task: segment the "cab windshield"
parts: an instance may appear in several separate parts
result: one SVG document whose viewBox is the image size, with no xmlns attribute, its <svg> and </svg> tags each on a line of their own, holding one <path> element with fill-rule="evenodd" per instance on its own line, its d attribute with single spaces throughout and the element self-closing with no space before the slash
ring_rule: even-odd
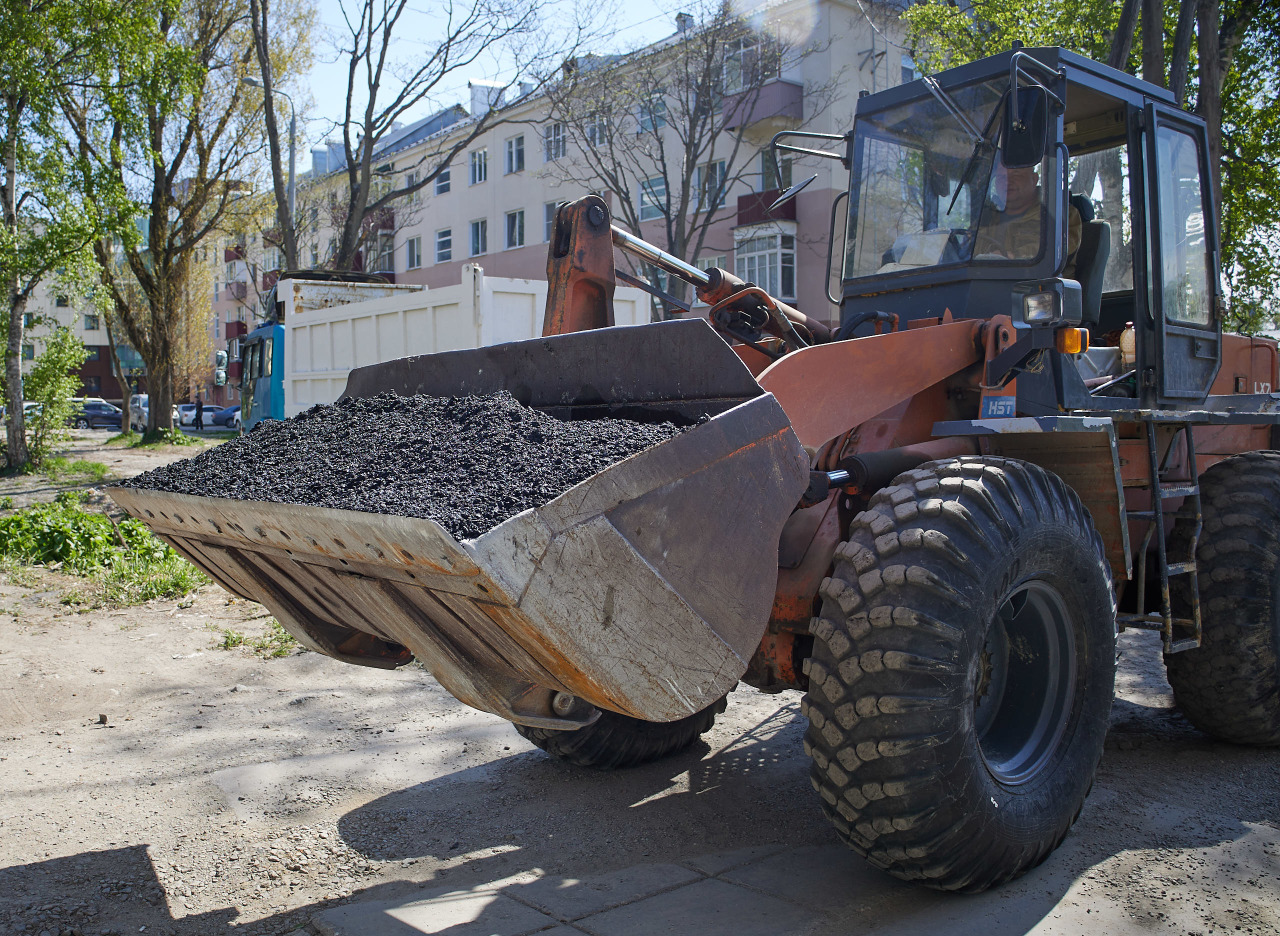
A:
<svg viewBox="0 0 1280 936">
<path fill-rule="evenodd" d="M 1043 256 L 1047 190 L 1040 182 L 1053 163 L 1029 168 L 1006 168 L 995 144 L 1008 86 L 1007 79 L 982 82 L 946 91 L 949 97 L 984 137 L 980 140 L 935 97 L 925 97 L 896 108 L 858 118 L 844 276 L 854 278 L 969 262 L 1025 263 Z"/>
</svg>

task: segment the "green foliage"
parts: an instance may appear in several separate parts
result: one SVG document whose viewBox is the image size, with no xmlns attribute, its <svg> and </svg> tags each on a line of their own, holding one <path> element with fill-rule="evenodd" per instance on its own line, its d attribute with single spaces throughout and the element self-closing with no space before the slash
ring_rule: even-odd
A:
<svg viewBox="0 0 1280 936">
<path fill-rule="evenodd" d="M 928 0 L 908 8 L 902 17 L 908 29 L 908 44 L 918 65 L 928 73 L 1008 50 L 1015 39 L 1029 46 L 1063 46 L 1103 62 L 1109 55 L 1112 35 L 1119 17 L 1120 5 L 1112 0 L 976 0 L 964 11 L 951 0 Z"/>
<path fill-rule="evenodd" d="M 77 372 L 87 358 L 85 346 L 68 328 L 60 327 L 51 335 L 24 381 L 24 389 L 27 399 L 40 405 L 29 415 L 28 444 L 31 465 L 39 467 L 55 448 L 68 439 L 67 424 L 77 409 L 72 400 L 82 386 Z"/>
<path fill-rule="evenodd" d="M 1252 335 L 1275 325 L 1280 315 L 1280 180 L 1280 10 L 1272 6 L 1261 9 L 1237 52 L 1235 66 L 1227 76 L 1223 96 L 1223 139 L 1222 248 L 1223 276 L 1228 295 L 1228 329 Z"/>
<path fill-rule="evenodd" d="M 0 510 L 13 510 L 15 506 L 14 499 L 10 496 L 6 496 L 0 499 Z"/>
<path fill-rule="evenodd" d="M 45 459 L 40 466 L 40 472 L 55 482 L 70 480 L 101 481 L 110 473 L 107 464 L 99 462 L 75 459 L 64 456 L 54 456 Z"/>
<path fill-rule="evenodd" d="M 208 578 L 174 550 L 155 537 L 138 521 L 128 518 L 115 523 L 103 513 L 85 509 L 81 492 L 63 492 L 51 503 L 26 508 L 0 520 L 0 559 L 9 570 L 16 565 L 43 564 L 92 579 L 88 593 L 68 597 L 67 604 L 114 605 L 134 604 L 155 598 L 181 596 L 208 582 Z"/>
<path fill-rule="evenodd" d="M 240 632 L 230 628 L 221 630 L 222 638 L 217 646 L 224 650 L 232 650 L 243 646 L 249 649 L 255 654 L 265 659 L 286 657 L 296 650 L 304 650 L 297 641 L 273 616 L 268 619 L 266 633 L 252 639 Z"/>
<path fill-rule="evenodd" d="M 84 574 L 130 559 L 161 560 L 170 548 L 156 538 L 138 521 L 128 518 L 115 525 L 105 514 L 83 509 L 80 492 L 62 492 L 54 502 L 26 508 L 0 520 L 0 556 L 29 564 L 59 565 L 63 570 Z"/>
</svg>

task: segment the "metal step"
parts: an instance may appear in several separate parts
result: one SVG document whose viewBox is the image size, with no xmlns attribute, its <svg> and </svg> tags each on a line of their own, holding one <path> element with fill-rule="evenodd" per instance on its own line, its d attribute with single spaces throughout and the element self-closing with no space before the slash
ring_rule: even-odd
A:
<svg viewBox="0 0 1280 936">
<path fill-rule="evenodd" d="M 1166 485 L 1160 485 L 1160 493 L 1161 499 L 1172 499 L 1180 497 L 1185 497 L 1194 495 L 1198 493 L 1198 485 L 1194 484 Z"/>
</svg>

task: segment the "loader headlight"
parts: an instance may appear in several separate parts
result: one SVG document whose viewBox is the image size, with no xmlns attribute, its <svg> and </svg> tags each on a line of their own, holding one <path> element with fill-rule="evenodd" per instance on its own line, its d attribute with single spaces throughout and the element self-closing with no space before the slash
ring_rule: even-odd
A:
<svg viewBox="0 0 1280 936">
<path fill-rule="evenodd" d="M 1082 317 L 1081 289 L 1078 281 L 1062 278 L 1016 283 L 1013 289 L 1013 306 L 1011 314 L 1015 325 L 1034 327 L 1065 324 L 1072 325 L 1079 324 Z"/>
</svg>

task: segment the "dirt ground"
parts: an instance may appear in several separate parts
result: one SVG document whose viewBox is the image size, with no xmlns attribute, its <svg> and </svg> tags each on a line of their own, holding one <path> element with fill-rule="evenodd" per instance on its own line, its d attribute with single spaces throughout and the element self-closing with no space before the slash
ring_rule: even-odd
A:
<svg viewBox="0 0 1280 936">
<path fill-rule="evenodd" d="M 767 844 L 825 844 L 833 840 L 808 781 L 797 695 L 768 696 L 740 687 L 706 741 L 672 760 L 613 775 L 579 771 L 551 761 L 500 720 L 457 704 L 419 667 L 390 672 L 345 665 L 308 652 L 268 660 L 244 646 L 221 650 L 224 630 L 260 635 L 269 623 L 266 610 L 208 585 L 192 596 L 121 610 L 82 613 L 59 602 L 75 581 L 53 571 L 0 575 L 0 929 L 2 934 L 275 934 L 304 929 L 313 913 L 342 901 L 406 896 L 427 883 L 466 887 L 523 874 L 574 876 Z M 1064 851 L 1048 859 L 1084 890 L 1120 900 L 1145 932 L 1175 932 L 1166 909 L 1191 914 L 1200 933 L 1280 932 L 1280 855 L 1270 849 L 1248 876 L 1213 861 L 1213 847 L 1257 829 L 1280 830 L 1280 753 L 1221 745 L 1200 734 L 1176 713 L 1153 637 L 1126 634 L 1111 733 L 1094 793 Z M 75 448 L 123 476 L 190 450 L 142 455 L 101 448 L 102 433 L 81 433 Z M 20 501 L 52 497 L 52 485 L 3 483 L 0 490 Z M 1216 896 L 1180 904 L 1191 885 Z M 1134 830 L 1154 823 L 1160 832 L 1137 842 Z"/>
</svg>

